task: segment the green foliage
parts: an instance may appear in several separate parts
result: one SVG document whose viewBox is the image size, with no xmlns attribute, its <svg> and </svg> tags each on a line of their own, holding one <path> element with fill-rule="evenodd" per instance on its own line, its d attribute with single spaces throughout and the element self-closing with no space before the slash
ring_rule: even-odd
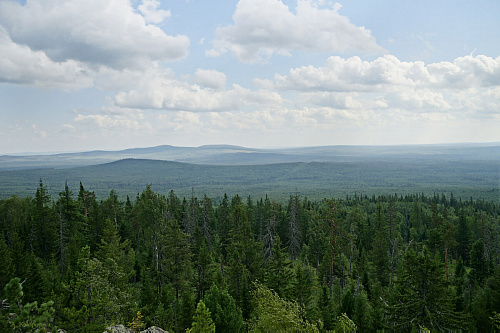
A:
<svg viewBox="0 0 500 333">
<path fill-rule="evenodd" d="M 114 323 L 121 322 L 125 323 L 131 314 L 132 298 L 126 279 L 126 275 L 113 258 L 106 258 L 104 262 L 96 258 L 91 258 L 90 249 L 87 245 L 81 251 L 80 257 L 78 261 L 78 269 L 75 273 L 75 276 L 68 287 L 71 292 L 71 297 L 69 300 L 70 306 L 63 309 L 65 317 L 69 320 L 64 324 L 69 325 L 66 329 L 71 329 L 77 331 L 84 328 L 92 332 L 101 330 Z"/>
<path fill-rule="evenodd" d="M 46 332 L 47 330 L 55 332 L 57 328 L 54 324 L 55 309 L 53 307 L 54 301 L 43 302 L 39 307 L 37 301 L 30 303 L 22 304 L 23 292 L 23 287 L 19 278 L 12 278 L 5 288 L 6 301 L 10 304 L 8 308 L 9 317 L 8 321 L 11 326 L 13 332 L 30 332 L 39 333 Z"/>
<path fill-rule="evenodd" d="M 490 317 L 490 319 L 495 328 L 495 329 L 500 330 L 500 314 L 495 312 L 494 312 L 492 317 Z"/>
<path fill-rule="evenodd" d="M 0 233 L 0 286 L 5 286 L 10 280 L 13 276 L 14 271 L 14 267 L 11 254 L 3 236 L 3 233 Z M 2 298 L 4 293 L 0 289 L 0 298 Z"/>
<path fill-rule="evenodd" d="M 488 276 L 490 272 L 491 268 L 491 263 L 487 261 L 484 255 L 485 251 L 484 249 L 484 245 L 482 240 L 478 240 L 472 244 L 472 248 L 470 252 L 470 267 L 472 268 L 471 272 L 471 276 L 472 280 L 476 282 L 481 284 Z"/>
<path fill-rule="evenodd" d="M 277 293 L 281 298 L 289 298 L 291 286 L 294 281 L 294 274 L 291 266 L 291 262 L 288 258 L 288 253 L 282 246 L 279 236 L 277 236 L 273 246 L 272 256 L 269 260 L 266 278 L 266 285 Z"/>
<path fill-rule="evenodd" d="M 343 313 L 337 318 L 337 323 L 334 330 L 336 332 L 348 333 L 357 331 L 357 328 L 354 322 L 344 313 Z"/>
<path fill-rule="evenodd" d="M 49 199 L 46 185 L 40 182 L 36 198 L 0 200 L 0 282 L 9 283 L 15 275 L 19 277 L 1 294 L 0 332 L 38 325 L 59 326 L 70 332 L 102 332 L 108 325 L 129 323 L 137 330 L 143 325 L 155 325 L 173 332 L 182 332 L 189 328 L 195 330 L 204 325 L 211 331 L 208 315 L 217 332 L 286 331 L 293 327 L 303 331 L 352 331 L 356 327 L 358 331 L 395 330 L 451 330 L 490 331 L 494 329 L 494 312 L 500 313 L 500 273 L 496 215 L 500 212 L 498 203 L 471 199 L 462 201 L 443 195 L 356 195 L 338 199 L 299 202 L 296 195 L 289 204 L 264 198 L 218 196 L 212 200 L 205 196 L 199 201 L 193 188 L 189 191 L 190 199 L 180 198 L 172 191 L 166 196 L 155 192 L 150 184 L 134 199 L 121 202 L 118 192 L 112 191 L 101 201 L 81 185 L 77 200 L 73 199 L 71 190 L 66 185 L 55 201 Z"/>
<path fill-rule="evenodd" d="M 140 311 L 137 311 L 137 313 L 135 317 L 133 319 L 128 325 L 128 327 L 137 333 L 142 330 L 143 330 L 146 324 L 143 321 L 143 317 Z"/>
<path fill-rule="evenodd" d="M 203 300 L 199 300 L 195 314 L 193 318 L 192 328 L 186 331 L 192 333 L 211 333 L 211 332 L 215 333 L 216 329 L 215 325 L 212 320 L 209 309 L 204 304 Z"/>
<path fill-rule="evenodd" d="M 250 332 L 288 332 L 292 327 L 295 332 L 319 332 L 317 325 L 311 323 L 304 319 L 304 310 L 296 302 L 283 300 L 277 293 L 259 284 L 254 284 L 255 289 L 252 293 L 252 298 L 255 308 L 255 312 L 254 317 L 251 321 L 249 326 Z"/>
<path fill-rule="evenodd" d="M 285 163 L 277 164 L 220 166 L 188 164 L 164 161 L 131 159 L 105 164 L 76 168 L 32 170 L 0 171 L 0 198 L 5 198 L 14 193 L 22 197 L 32 195 L 33 184 L 37 183 L 40 177 L 48 184 L 54 185 L 57 190 L 50 194 L 55 196 L 67 178 L 69 188 L 78 188 L 80 181 L 93 190 L 99 199 L 105 199 L 113 188 L 119 192 L 123 199 L 128 195 L 133 198 L 144 189 L 145 184 L 154 184 L 153 189 L 161 193 L 174 190 L 177 195 L 189 197 L 193 186 L 200 193 L 204 193 L 213 198 L 222 196 L 221 187 L 230 197 L 239 194 L 250 195 L 254 198 L 269 196 L 275 200 L 283 202 L 288 201 L 290 193 L 299 192 L 307 195 L 311 200 L 319 200 L 332 195 L 333 188 L 337 197 L 344 197 L 355 192 L 371 194 L 398 193 L 408 194 L 417 193 L 454 192 L 457 198 L 467 199 L 471 196 L 488 200 L 497 200 L 499 195 L 498 182 L 498 160 L 470 160 L 459 163 L 453 158 L 446 158 L 440 152 L 437 158 L 412 159 L 412 164 L 407 161 L 413 155 L 407 155 L 401 159 L 395 157 L 393 163 L 374 161 L 370 156 L 352 160 L 348 163 L 336 161 L 325 163 Z M 343 152 L 342 159 L 352 154 Z M 237 164 L 241 164 L 241 155 Z"/>
<path fill-rule="evenodd" d="M 402 268 L 397 287 L 396 303 L 390 309 L 390 327 L 396 329 L 401 329 L 405 330 L 416 329 L 420 326 L 424 326 L 434 330 L 459 329 L 465 328 L 467 323 L 465 322 L 463 314 L 453 312 L 452 297 L 445 278 L 444 268 L 438 257 L 433 255 L 424 247 L 424 251 L 418 253 L 411 249 L 406 252 Z"/>
<path fill-rule="evenodd" d="M 217 332 L 233 332 L 237 333 L 241 332 L 245 332 L 245 326 L 243 320 L 241 309 L 236 304 L 234 298 L 230 295 L 226 289 L 221 289 L 214 284 L 210 289 L 206 295 L 204 301 L 209 310 Z"/>
</svg>

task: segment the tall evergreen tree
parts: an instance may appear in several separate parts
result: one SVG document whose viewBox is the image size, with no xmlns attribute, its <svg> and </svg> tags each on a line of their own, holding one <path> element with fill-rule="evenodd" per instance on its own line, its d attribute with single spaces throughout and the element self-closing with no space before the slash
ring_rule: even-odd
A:
<svg viewBox="0 0 500 333">
<path fill-rule="evenodd" d="M 466 328 L 467 323 L 462 314 L 454 312 L 452 301 L 452 295 L 448 287 L 445 276 L 444 268 L 438 257 L 431 254 L 425 247 L 423 252 L 417 253 L 412 249 L 408 250 L 405 254 L 402 271 L 398 279 L 397 292 L 395 303 L 390 309 L 389 327 L 398 330 L 409 330 L 424 327 L 437 331 Z"/>
<path fill-rule="evenodd" d="M 13 276 L 14 272 L 14 266 L 12 260 L 11 254 L 7 245 L 4 238 L 3 233 L 0 233 L 0 291 L 0 299 L 4 300 L 3 289 L 1 287 L 6 285 L 10 280 Z"/>
<path fill-rule="evenodd" d="M 166 228 L 165 232 L 163 236 L 164 252 L 169 254 L 164 256 L 162 264 L 164 268 L 163 273 L 167 282 L 171 285 L 174 291 L 173 318 L 173 323 L 175 330 L 181 329 L 181 315 L 180 311 L 181 303 L 181 296 L 188 291 L 190 279 L 191 267 L 191 255 L 187 235 L 182 231 L 178 222 L 174 219 L 167 219 Z"/>
<path fill-rule="evenodd" d="M 50 201 L 50 194 L 40 178 L 39 186 L 36 192 L 34 200 L 34 206 L 33 221 L 30 239 L 30 249 L 38 256 L 43 259 L 48 260 L 53 256 L 57 246 L 56 239 L 57 241 L 57 221 L 55 213 L 49 205 Z"/>
<path fill-rule="evenodd" d="M 291 266 L 292 262 L 288 259 L 288 255 L 286 251 L 282 246 L 279 236 L 277 237 L 273 247 L 273 254 L 268 262 L 268 266 L 266 280 L 266 285 L 273 290 L 282 298 L 289 298 L 294 278 L 294 274 Z"/>
<path fill-rule="evenodd" d="M 299 211 L 300 207 L 299 198 L 297 194 L 290 197 L 288 208 L 288 219 L 289 223 L 288 238 L 288 247 L 292 260 L 296 259 L 300 251 L 301 244 L 300 242 L 301 238 L 300 234 Z"/>
<path fill-rule="evenodd" d="M 215 333 L 216 329 L 215 325 L 212 320 L 209 309 L 204 304 L 203 300 L 199 300 L 196 311 L 194 316 L 192 325 L 191 329 L 187 330 L 187 332 L 192 333 Z"/>
<path fill-rule="evenodd" d="M 387 226 L 384 222 L 382 215 L 382 210 L 381 203 L 378 201 L 376 209 L 376 221 L 375 226 L 374 237 L 372 243 L 372 247 L 371 256 L 375 275 L 379 280 L 383 286 L 388 285 L 389 281 L 389 241 L 388 237 Z"/>
<path fill-rule="evenodd" d="M 212 286 L 206 295 L 204 301 L 210 311 L 212 319 L 215 324 L 216 332 L 234 332 L 236 333 L 245 332 L 245 325 L 244 323 L 241 309 L 237 306 L 233 297 L 229 294 L 227 290 L 216 286 L 217 285 L 212 285 Z"/>
</svg>

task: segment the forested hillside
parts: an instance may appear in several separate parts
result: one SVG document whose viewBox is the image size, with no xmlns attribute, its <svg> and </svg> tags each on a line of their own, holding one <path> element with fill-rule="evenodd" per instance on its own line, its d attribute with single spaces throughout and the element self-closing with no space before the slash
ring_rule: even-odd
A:
<svg viewBox="0 0 500 333">
<path fill-rule="evenodd" d="M 57 196 L 66 183 L 72 188 L 78 188 L 80 181 L 90 187 L 99 199 L 106 198 L 111 190 L 116 190 L 121 200 L 125 200 L 127 195 L 132 198 L 142 191 L 146 184 L 151 184 L 154 191 L 164 194 L 173 189 L 180 197 L 190 197 L 193 187 L 197 193 L 206 194 L 219 204 L 225 192 L 231 197 L 237 194 L 259 198 L 268 195 L 280 203 L 288 200 L 289 195 L 296 192 L 306 195 L 314 201 L 330 196 L 343 197 L 357 193 L 380 194 L 397 192 L 403 194 L 423 193 L 427 195 L 453 192 L 457 198 L 496 200 L 500 197 L 500 161 L 477 160 L 459 161 L 445 159 L 441 160 L 439 156 L 433 156 L 420 161 L 409 161 L 398 159 L 394 161 L 374 161 L 366 159 L 348 162 L 324 162 L 265 164 L 259 165 L 203 165 L 157 160 L 127 159 L 104 164 L 82 167 L 58 169 L 40 169 L 5 171 L 0 171 L 0 198 L 8 198 L 15 194 L 19 196 L 34 196 L 36 185 L 41 177 L 45 181 L 48 191 L 53 197 Z"/>
<path fill-rule="evenodd" d="M 180 198 L 174 193 L 156 193 L 148 185 L 136 196 L 122 201 L 114 190 L 102 201 L 90 189 L 62 187 L 58 196 L 50 196 L 41 180 L 34 198 L 11 197 L 0 201 L 0 278 L 2 307 L 0 321 L 0 331 L 4 332 L 57 327 L 73 332 L 101 332 L 111 324 L 121 323 L 138 330 L 155 325 L 176 333 L 190 328 L 196 333 L 202 326 L 217 332 L 271 331 L 290 330 L 313 332 L 355 328 L 360 331 L 421 329 L 490 331 L 499 323 L 500 301 L 500 272 L 498 246 L 498 203 L 480 200 L 458 200 L 452 195 L 395 194 L 376 196 L 347 196 L 340 199 L 309 200 L 305 195 L 291 195 L 285 204 L 268 197 L 254 197 L 243 194 L 223 198 L 217 205 L 208 196 Z"/>
</svg>

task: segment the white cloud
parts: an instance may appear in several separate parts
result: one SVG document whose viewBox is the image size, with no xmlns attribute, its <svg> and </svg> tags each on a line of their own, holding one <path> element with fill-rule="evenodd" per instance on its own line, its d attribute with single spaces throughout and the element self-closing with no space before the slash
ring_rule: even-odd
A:
<svg viewBox="0 0 500 333">
<path fill-rule="evenodd" d="M 403 62 L 391 55 L 386 55 L 371 61 L 363 61 L 357 56 L 345 59 L 337 56 L 329 57 L 324 67 L 305 66 L 291 69 L 288 75 L 275 75 L 274 82 L 277 88 L 287 90 L 312 91 L 388 91 L 405 87 L 420 87 L 446 89 L 464 89 L 474 87 L 484 87 L 500 85 L 500 57 L 495 59 L 479 55 L 475 57 L 469 56 L 458 58 L 453 62 L 443 62 L 426 65 L 422 61 L 410 62 Z"/>
<path fill-rule="evenodd" d="M 144 17 L 145 21 L 157 24 L 162 22 L 166 18 L 171 16 L 170 10 L 162 10 L 157 8 L 161 5 L 159 0 L 143 0 L 141 5 L 137 6 L 139 10 Z"/>
<path fill-rule="evenodd" d="M 442 62 L 428 65 L 429 73 L 435 77 L 436 83 L 444 87 L 458 88 L 459 89 L 474 87 L 481 87 L 496 86 L 500 85 L 500 56 L 494 59 L 483 55 L 474 56 L 470 55 L 468 56 L 456 58 L 453 62 Z"/>
<path fill-rule="evenodd" d="M 309 92 L 303 94 L 306 103 L 311 103 L 316 105 L 332 107 L 338 109 L 360 109 L 363 107 L 362 103 L 358 102 L 356 98 L 357 93 L 348 93 L 326 92 Z"/>
<path fill-rule="evenodd" d="M 46 88 L 78 89 L 91 86 L 93 83 L 93 78 L 85 71 L 85 67 L 80 63 L 73 60 L 69 60 L 62 62 L 55 62 L 48 58 L 44 52 L 40 51 L 32 51 L 29 47 L 17 44 L 12 41 L 4 29 L 0 25 L 0 82 L 4 82 L 23 85 L 26 84 Z"/>
<path fill-rule="evenodd" d="M 214 70 L 207 70 L 198 68 L 194 74 L 193 81 L 197 84 L 209 88 L 216 90 L 220 90 L 224 88 L 226 83 L 226 76 L 224 73 Z"/>
<path fill-rule="evenodd" d="M 433 91 L 429 89 L 417 89 L 415 90 L 403 90 L 399 95 L 402 101 L 402 106 L 408 109 L 435 109 L 439 110 L 444 111 L 451 109 L 451 105 L 446 101 L 442 93 Z"/>
<path fill-rule="evenodd" d="M 64 62 L 72 60 L 88 64 L 95 67 L 106 66 L 119 69 L 128 68 L 141 68 L 152 61 L 168 61 L 178 59 L 186 55 L 189 44 L 189 38 L 185 36 L 169 36 L 165 32 L 155 25 L 147 24 L 146 20 L 158 20 L 160 16 L 164 15 L 152 10 L 156 6 L 154 1 L 145 1 L 143 9 L 147 14 L 145 17 L 135 12 L 128 0 L 112 0 L 103 2 L 99 0 L 51 0 L 49 1 L 27 1 L 25 5 L 16 2 L 6 1 L 0 1 L 0 24 L 5 28 L 13 42 L 19 45 L 24 45 L 35 52 L 42 51 L 52 62 Z"/>
<path fill-rule="evenodd" d="M 85 115 L 80 113 L 74 118 L 74 122 L 78 124 L 85 124 L 93 126 L 95 125 L 102 129 L 117 129 L 130 130 L 135 132 L 139 131 L 148 130 L 152 128 L 151 124 L 145 120 L 144 114 L 141 110 L 121 108 L 118 112 L 112 107 L 108 108 L 103 108 L 101 114 L 91 114 Z"/>
<path fill-rule="evenodd" d="M 179 111 L 169 115 L 161 115 L 158 117 L 160 124 L 165 126 L 171 130 L 176 131 L 182 131 L 186 133 L 191 133 L 195 131 L 198 131 L 203 124 L 200 120 L 200 115 L 193 112 Z"/>
<path fill-rule="evenodd" d="M 32 124 L 32 128 L 35 135 L 43 139 L 47 138 L 47 136 L 48 136 L 46 131 L 40 130 L 36 124 Z"/>
<path fill-rule="evenodd" d="M 115 105 L 121 107 L 144 109 L 158 109 L 174 111 L 186 111 L 203 112 L 236 111 L 246 106 L 279 105 L 283 103 L 281 96 L 276 92 L 265 90 L 259 90 L 253 91 L 236 84 L 229 89 L 221 89 L 225 83 L 225 74 L 214 71 L 197 70 L 194 76 L 194 81 L 203 84 L 206 88 L 177 79 L 173 75 L 171 71 L 156 71 L 152 70 L 145 73 L 143 77 L 137 82 L 134 88 L 127 91 L 122 91 L 115 96 Z"/>
<path fill-rule="evenodd" d="M 364 92 L 371 91 L 376 91 L 393 86 L 414 86 L 423 81 L 429 81 L 430 77 L 423 63 L 419 62 L 409 63 L 400 61 L 395 57 L 391 55 L 386 55 L 371 61 L 363 61 L 356 56 L 345 59 L 337 56 L 333 56 L 328 58 L 324 67 L 305 66 L 297 68 L 291 69 L 288 76 L 276 75 L 274 80 L 277 88 L 287 90 L 312 91 Z"/>
<path fill-rule="evenodd" d="M 276 53 L 286 55 L 295 50 L 303 50 L 315 52 L 342 52 L 357 51 L 367 53 L 380 53 L 385 51 L 376 42 L 370 31 L 363 27 L 358 27 L 351 23 L 348 18 L 339 14 L 340 5 L 335 5 L 331 8 L 319 8 L 309 1 L 297 0 L 296 13 L 292 13 L 288 7 L 279 0 L 240 0 L 233 15 L 234 25 L 217 28 L 214 43 L 214 49 L 206 51 L 206 56 L 217 56 L 227 51 L 232 51 L 242 62 L 255 62 L 262 61 Z"/>
<path fill-rule="evenodd" d="M 276 74 L 273 80 L 253 80 L 257 86 L 284 91 L 299 91 L 304 101 L 315 105 L 330 106 L 342 109 L 377 108 L 395 108 L 415 112 L 442 112 L 462 110 L 477 111 L 486 109 L 490 113 L 500 112 L 496 107 L 499 103 L 497 89 L 500 84 L 500 57 L 495 59 L 481 55 L 461 57 L 451 62 L 443 62 L 426 65 L 422 62 L 403 62 L 389 54 L 371 61 L 362 61 L 359 57 L 343 58 L 335 56 L 328 58 L 324 67 L 305 66 L 291 69 L 287 75 Z M 378 102 L 374 103 L 374 94 L 378 96 Z"/>
</svg>

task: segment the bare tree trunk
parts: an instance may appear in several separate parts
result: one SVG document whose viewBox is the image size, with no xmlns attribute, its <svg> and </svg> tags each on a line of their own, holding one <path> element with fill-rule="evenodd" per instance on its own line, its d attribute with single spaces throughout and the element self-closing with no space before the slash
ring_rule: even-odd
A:
<svg viewBox="0 0 500 333">
<path fill-rule="evenodd" d="M 391 268 L 390 266 L 391 271 L 390 284 L 391 292 L 393 291 L 394 281 L 394 277 L 396 266 L 397 246 L 397 238 L 393 239 L 395 240 L 390 240 L 391 246 L 390 254 L 391 260 Z"/>
</svg>

